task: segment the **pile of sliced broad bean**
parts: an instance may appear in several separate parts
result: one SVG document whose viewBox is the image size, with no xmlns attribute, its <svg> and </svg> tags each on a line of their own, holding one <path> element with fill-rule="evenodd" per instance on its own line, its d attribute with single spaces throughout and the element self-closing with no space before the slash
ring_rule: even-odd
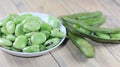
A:
<svg viewBox="0 0 120 67">
<path fill-rule="evenodd" d="M 60 41 L 65 35 L 64 33 L 60 31 L 59 26 L 59 21 L 55 18 L 51 16 L 47 17 L 47 19 L 43 21 L 43 20 L 40 19 L 40 17 L 31 15 L 32 14 L 25 14 L 21 15 L 13 14 L 9 14 L 9 15 L 0 21 L 0 35 L 1 33 L 0 40 L 0 47 L 2 47 L 6 49 L 13 50 L 11 51 L 23 52 L 27 53 L 38 52 L 49 49 L 57 45 Z"/>
</svg>

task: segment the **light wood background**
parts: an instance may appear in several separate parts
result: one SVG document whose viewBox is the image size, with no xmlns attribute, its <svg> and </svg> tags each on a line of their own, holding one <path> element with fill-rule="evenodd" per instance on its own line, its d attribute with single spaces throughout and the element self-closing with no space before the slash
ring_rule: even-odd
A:
<svg viewBox="0 0 120 67">
<path fill-rule="evenodd" d="M 95 48 L 95 57 L 91 59 L 85 58 L 77 48 L 73 45 L 71 41 L 67 40 L 69 41 L 66 41 L 58 48 L 49 53 L 39 57 L 31 58 L 22 58 L 13 56 L 2 51 L 0 51 L 0 67 L 120 67 L 120 44 L 103 44 L 94 42 L 90 40 L 90 42 Z M 0 0 L 0 18 L 4 17 L 5 16 L 10 13 L 27 12 L 40 12 L 50 14 L 57 17 L 57 16 L 71 14 L 80 12 L 93 11 L 102 11 L 107 18 L 106 23 L 102 26 L 106 27 L 110 27 L 111 28 L 120 26 L 120 0 Z"/>
</svg>

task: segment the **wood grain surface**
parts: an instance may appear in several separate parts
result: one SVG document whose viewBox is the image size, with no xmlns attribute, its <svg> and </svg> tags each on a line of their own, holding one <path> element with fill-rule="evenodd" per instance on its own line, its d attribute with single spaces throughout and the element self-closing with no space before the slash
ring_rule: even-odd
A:
<svg viewBox="0 0 120 67">
<path fill-rule="evenodd" d="M 65 42 L 60 46 L 56 49 L 42 56 L 31 58 L 24 58 L 13 56 L 4 52 L 0 50 L 0 67 L 120 67 L 120 44 L 107 44 L 97 43 L 93 41 L 89 40 L 91 44 L 95 47 L 95 57 L 90 59 L 87 58 L 83 56 L 79 50 L 74 46 L 70 40 L 65 40 Z M 102 11 L 104 15 L 105 15 L 107 19 L 105 24 L 102 26 L 112 28 L 120 26 L 120 0 L 0 0 L 0 18 L 4 17 L 5 16 L 10 13 L 27 12 L 40 12 L 49 14 L 57 17 L 58 16 L 71 14 L 81 12 L 85 12 L 90 11 L 88 12 L 97 11 Z"/>
</svg>

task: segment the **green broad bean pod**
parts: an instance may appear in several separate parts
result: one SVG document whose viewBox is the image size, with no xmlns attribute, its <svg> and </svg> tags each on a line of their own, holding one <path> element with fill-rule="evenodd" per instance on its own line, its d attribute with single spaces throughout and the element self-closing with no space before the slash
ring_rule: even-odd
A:
<svg viewBox="0 0 120 67">
<path fill-rule="evenodd" d="M 90 58 L 94 56 L 94 47 L 86 41 L 83 37 L 77 36 L 73 34 L 70 32 L 68 32 L 68 36 L 72 42 L 73 42 L 76 47 L 77 45 L 77 47 L 86 57 Z"/>
<path fill-rule="evenodd" d="M 85 33 L 80 30 L 77 28 L 73 27 L 73 25 L 67 22 L 62 23 L 64 24 L 64 25 L 67 29 L 68 30 L 79 36 L 81 36 L 81 35 L 89 38 L 95 41 L 105 43 L 119 43 L 120 41 L 120 39 L 116 38 L 116 39 L 109 38 L 111 39 L 105 39 L 97 36 L 93 34 L 92 35 L 92 31 L 91 34 Z"/>
<path fill-rule="evenodd" d="M 79 13 L 74 14 L 70 15 L 61 16 L 58 18 L 65 17 L 74 19 L 81 20 L 85 20 L 85 19 L 97 17 L 102 16 L 102 13 L 98 11 L 94 12 L 91 12 Z"/>
<path fill-rule="evenodd" d="M 67 21 L 71 23 L 71 24 L 75 24 L 86 29 L 87 30 L 92 31 L 90 32 L 95 32 L 108 33 L 119 33 L 120 31 L 120 27 L 112 29 L 107 28 L 103 28 L 90 26 L 80 21 L 78 21 L 71 19 L 67 18 L 63 18 L 65 22 L 66 21 Z"/>
</svg>

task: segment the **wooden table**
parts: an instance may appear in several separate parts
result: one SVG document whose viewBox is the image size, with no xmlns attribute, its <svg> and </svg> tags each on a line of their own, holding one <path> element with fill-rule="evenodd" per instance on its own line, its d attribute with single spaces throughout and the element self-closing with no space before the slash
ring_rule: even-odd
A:
<svg viewBox="0 0 120 67">
<path fill-rule="evenodd" d="M 6 53 L 2 51 L 0 51 L 0 67 L 120 67 L 120 44 L 107 44 L 97 43 L 90 40 L 89 40 L 91 44 L 95 47 L 95 57 L 90 59 L 87 58 L 83 56 L 79 50 L 73 45 L 71 41 L 67 40 L 69 41 L 66 41 L 58 48 L 49 53 L 39 57 L 31 58 L 26 58 L 16 57 Z M 111 28 L 120 26 L 120 0 L 0 0 L 0 17 L 1 19 L 4 15 L 5 16 L 10 13 L 27 12 L 41 12 L 49 14 L 56 16 L 71 14 L 80 12 L 93 11 L 102 11 L 107 18 L 107 19 L 106 23 L 102 26 L 106 27 L 110 27 Z"/>
</svg>

